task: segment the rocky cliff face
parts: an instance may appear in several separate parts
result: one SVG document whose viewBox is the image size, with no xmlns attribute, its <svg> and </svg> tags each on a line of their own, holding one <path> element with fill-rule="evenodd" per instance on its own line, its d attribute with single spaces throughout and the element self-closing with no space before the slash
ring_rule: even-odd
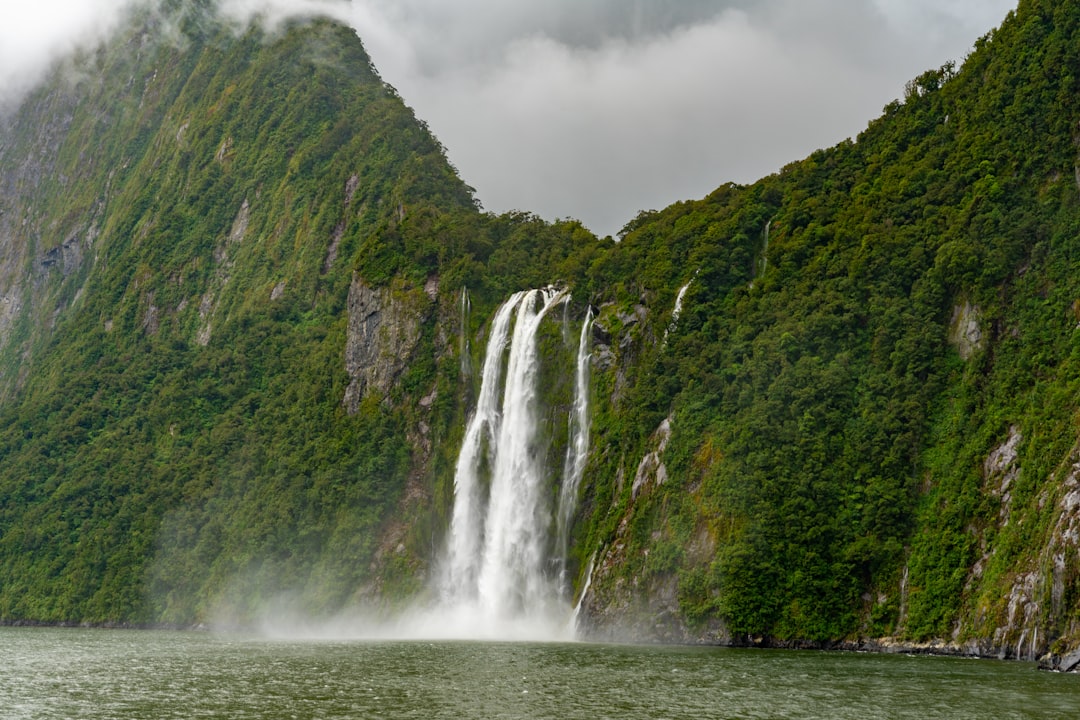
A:
<svg viewBox="0 0 1080 720">
<path fill-rule="evenodd" d="M 1075 637 L 1079 626 L 1070 602 L 1080 584 L 1080 451 L 1075 445 L 1050 476 L 1042 479 L 1041 489 L 1030 505 L 1014 507 L 1013 486 L 1025 471 L 1016 452 L 1023 439 L 1018 429 L 1012 426 L 1007 440 L 987 457 L 984 466 L 988 495 L 996 500 L 997 516 L 991 526 L 994 533 L 1002 533 L 1012 526 L 1038 527 L 1037 543 L 1030 555 L 1013 564 L 1001 579 L 987 578 L 987 568 L 992 566 L 996 556 L 1008 551 L 991 543 L 984 534 L 980 539 L 982 554 L 967 578 L 968 592 L 979 598 L 967 617 L 957 620 L 953 639 L 978 638 L 981 654 L 1033 661 L 1063 653 L 1071 646 L 1058 639 Z"/>
<path fill-rule="evenodd" d="M 366 395 L 373 394 L 380 398 L 389 397 L 397 379 L 415 360 L 413 356 L 419 342 L 421 325 L 429 319 L 438 298 L 438 284 L 434 277 L 424 290 L 397 288 L 372 289 L 359 277 L 354 275 L 348 294 L 348 332 L 345 348 L 345 368 L 351 380 L 342 403 L 352 415 L 356 413 L 361 399 Z"/>
<path fill-rule="evenodd" d="M 0 385 L 0 397 L 6 397 L 19 386 L 33 357 L 33 346 L 41 342 L 40 330 L 49 331 L 81 290 L 86 258 L 93 259 L 93 245 L 100 231 L 101 209 L 108 191 L 96 197 L 89 212 L 71 214 L 63 218 L 54 217 L 49 210 L 50 197 L 79 178 L 67 176 L 59 167 L 57 149 L 62 147 L 70 131 L 78 98 L 72 88 L 63 86 L 35 98 L 31 105 L 22 107 L 21 116 L 44 119 L 29 128 L 10 120 L 21 132 L 9 131 L 6 142 L 0 143 L 0 357 L 7 358 L 7 365 L 21 365 L 23 372 L 4 372 Z"/>
</svg>

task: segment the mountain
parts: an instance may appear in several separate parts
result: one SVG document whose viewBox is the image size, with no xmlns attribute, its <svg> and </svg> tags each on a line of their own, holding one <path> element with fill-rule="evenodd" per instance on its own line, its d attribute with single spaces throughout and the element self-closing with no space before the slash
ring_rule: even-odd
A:
<svg viewBox="0 0 1080 720">
<path fill-rule="evenodd" d="M 527 524 L 548 527 L 571 472 L 579 385 L 569 358 L 588 345 L 588 446 L 564 542 L 542 537 L 535 574 L 560 575 L 563 602 L 579 601 L 578 626 L 589 636 L 738 644 L 889 645 L 1060 661 L 1080 645 L 1080 353 L 1080 176 L 1078 170 L 1080 3 L 1025 0 L 963 62 L 922 73 L 858 138 L 813 154 L 752 185 L 734 186 L 630 220 L 616 242 L 598 239 L 576 223 L 482 212 L 428 130 L 378 76 L 354 33 L 322 19 L 235 32 L 205 3 L 175 3 L 142 15 L 105 46 L 65 63 L 3 123 L 0 158 L 0 619 L 15 621 L 175 624 L 248 621 L 281 601 L 315 615 L 433 598 L 458 518 L 483 514 L 457 511 L 466 471 L 491 514 L 505 445 L 475 420 L 513 424 L 508 407 L 482 406 L 486 383 L 525 346 L 496 333 L 500 318 L 535 312 L 518 291 L 552 285 L 529 344 L 537 388 L 520 457 L 540 485 Z"/>
<path fill-rule="evenodd" d="M 1080 4 L 1023 1 L 998 30 L 981 39 L 960 70 L 950 64 L 919 76 L 856 140 L 824 150 L 748 187 L 724 186 L 707 198 L 641 216 L 626 228 L 611 274 L 638 280 L 607 295 L 624 309 L 609 324 L 637 354 L 601 386 L 613 403 L 599 411 L 600 445 L 590 487 L 587 553 L 597 552 L 587 613 L 601 628 L 631 616 L 635 631 L 740 642 L 787 642 L 896 637 L 908 642 L 945 641 L 959 651 L 1029 657 L 1076 646 L 1078 573 L 1076 536 L 1078 320 L 1077 251 L 1077 32 Z M 679 287 L 688 287 L 674 328 L 672 307 Z"/>
<path fill-rule="evenodd" d="M 485 216 L 429 131 L 378 76 L 353 31 L 319 20 L 235 33 L 207 3 L 181 3 L 142 15 L 108 45 L 67 62 L 7 120 L 0 148 L 0 308 L 0 617 L 10 620 L 191 624 L 220 616 L 248 616 L 270 594 L 295 592 L 311 610 L 337 609 L 358 594 L 413 590 L 440 515 L 415 517 L 436 492 L 465 408 L 455 400 L 460 292 L 467 284 L 479 309 L 488 308 L 512 288 L 539 283 L 570 249 L 598 244 L 574 222 L 551 226 L 527 215 Z M 382 556 L 404 542 L 412 554 Z"/>
</svg>

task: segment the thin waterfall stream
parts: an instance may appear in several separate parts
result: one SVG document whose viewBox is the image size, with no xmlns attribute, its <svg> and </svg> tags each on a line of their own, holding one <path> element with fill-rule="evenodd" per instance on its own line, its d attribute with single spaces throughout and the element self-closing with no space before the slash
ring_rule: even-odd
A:
<svg viewBox="0 0 1080 720">
<path fill-rule="evenodd" d="M 567 597 L 570 593 L 566 561 L 569 549 L 569 537 L 573 515 L 577 505 L 577 498 L 588 455 L 590 426 L 589 419 L 590 340 L 593 322 L 592 307 L 588 308 L 580 333 L 575 368 L 574 402 L 568 420 L 568 441 L 556 522 L 556 548 L 559 554 L 559 587 L 562 594 Z"/>
<path fill-rule="evenodd" d="M 462 377 L 468 378 L 471 374 L 470 348 L 468 335 L 468 331 L 471 307 L 471 301 L 467 289 L 463 288 L 461 292 L 460 301 L 460 322 L 459 341 L 460 369 Z"/>
</svg>

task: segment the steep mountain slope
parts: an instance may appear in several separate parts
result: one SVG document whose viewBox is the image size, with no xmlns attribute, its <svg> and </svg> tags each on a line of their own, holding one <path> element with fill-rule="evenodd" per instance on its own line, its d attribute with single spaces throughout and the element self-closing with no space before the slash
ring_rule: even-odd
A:
<svg viewBox="0 0 1080 720">
<path fill-rule="evenodd" d="M 375 73 L 354 34 L 322 20 L 235 35 L 201 2 L 143 17 L 121 38 L 64 68 L 5 123 L 0 157 L 0 620 L 178 623 L 250 618 L 282 597 L 313 613 L 431 593 L 454 500 L 454 464 L 477 396 L 492 316 L 510 293 L 560 282 L 575 298 L 538 328 L 543 396 L 535 412 L 541 440 L 521 450 L 550 488 L 531 518 L 540 527 L 559 490 L 556 466 L 571 433 L 562 423 L 575 380 L 567 369 L 587 307 L 592 307 L 592 430 L 568 559 L 546 550 L 572 580 L 583 630 L 594 635 L 737 643 L 857 643 L 870 638 L 1005 656 L 1065 655 L 1080 645 L 1080 341 L 1080 175 L 1078 171 L 1080 1 L 1023 0 L 998 31 L 980 40 L 965 64 L 925 72 L 856 139 L 816 153 L 751 186 L 725 185 L 704 199 L 637 216 L 614 243 L 597 239 L 575 223 L 482 214 L 435 140 Z M 492 472 L 478 458 L 477 485 Z"/>
<path fill-rule="evenodd" d="M 211 3 L 172 3 L 142 17 L 111 43 L 64 66 L 7 121 L 0 150 L 1 360 L 4 403 L 0 415 L 0 618 L 60 621 L 194 623 L 215 616 L 247 616 L 268 597 L 293 592 L 309 610 L 334 610 L 355 594 L 416 587 L 438 516 L 408 522 L 439 488 L 434 475 L 463 419 L 457 384 L 460 291 L 468 283 L 480 311 L 517 285 L 538 283 L 573 247 L 596 242 L 573 223 L 553 227 L 528 216 L 483 216 L 434 139 L 376 74 L 353 32 L 320 20 L 237 36 L 215 16 Z"/>
<path fill-rule="evenodd" d="M 762 642 L 898 636 L 913 640 L 942 639 L 981 651 L 1028 657 L 1076 644 L 1078 556 L 1075 535 L 1078 388 L 1077 151 L 1080 4 L 1028 0 L 994 33 L 982 39 L 959 73 L 951 65 L 923 74 L 856 140 L 819 153 L 749 187 L 723 187 L 704 200 L 641 216 L 628 227 L 609 275 L 635 279 L 605 296 L 615 305 L 597 321 L 631 351 L 619 357 L 600 390 L 614 400 L 598 424 L 605 448 L 596 459 L 582 565 L 596 552 L 588 613 L 599 629 L 626 621 L 636 633 Z M 677 324 L 671 316 L 677 289 L 688 284 Z"/>
</svg>

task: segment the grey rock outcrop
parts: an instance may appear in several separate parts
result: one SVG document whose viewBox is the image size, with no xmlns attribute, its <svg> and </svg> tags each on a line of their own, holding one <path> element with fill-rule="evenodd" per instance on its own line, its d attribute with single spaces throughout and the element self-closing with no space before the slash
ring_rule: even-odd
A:
<svg viewBox="0 0 1080 720">
<path fill-rule="evenodd" d="M 355 414 L 362 399 L 372 391 L 387 397 L 398 378 L 407 366 L 420 340 L 421 326 L 433 302 L 424 289 L 410 290 L 385 288 L 373 289 L 359 276 L 354 275 L 348 295 L 348 327 L 345 351 L 345 368 L 351 380 L 342 402 L 349 414 Z"/>
<path fill-rule="evenodd" d="M 965 301 L 962 305 L 958 305 L 954 308 L 949 327 L 948 340 L 956 349 L 962 359 L 967 360 L 971 358 L 974 353 L 984 348 L 985 340 L 982 328 L 982 313 L 980 308 Z"/>
</svg>

